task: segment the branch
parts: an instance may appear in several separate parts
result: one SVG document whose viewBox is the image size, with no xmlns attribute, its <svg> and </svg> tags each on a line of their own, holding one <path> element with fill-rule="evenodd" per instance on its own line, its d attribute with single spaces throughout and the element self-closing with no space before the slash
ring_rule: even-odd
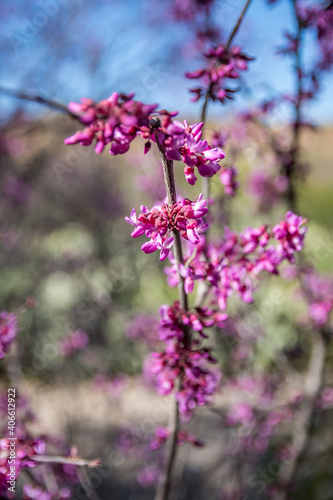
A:
<svg viewBox="0 0 333 500">
<path fill-rule="evenodd" d="M 74 113 L 70 112 L 68 108 L 64 105 L 56 101 L 34 94 L 30 94 L 19 90 L 5 89 L 7 88 L 0 87 L 0 93 L 16 98 L 23 100 L 31 101 L 38 103 L 55 110 L 65 113 L 72 118 L 77 119 L 78 117 Z"/>
<path fill-rule="evenodd" d="M 39 463 L 53 463 L 71 465 L 82 467 L 83 466 L 87 466 L 90 468 L 94 468 L 99 466 L 102 460 L 98 459 L 88 460 L 77 457 L 50 456 L 44 455 L 34 455 L 28 457 L 29 459 Z"/>
<path fill-rule="evenodd" d="M 227 42 L 226 47 L 227 51 L 230 48 L 231 44 L 239 29 L 247 10 L 251 2 L 251 0 L 247 0 L 247 1 L 240 15 L 236 24 L 231 33 Z"/>
<path fill-rule="evenodd" d="M 291 445 L 294 456 L 292 461 L 284 466 L 280 474 L 279 481 L 284 490 L 277 494 L 277 500 L 287 500 L 288 496 L 288 487 L 295 482 L 298 474 L 298 470 L 302 459 L 307 451 L 310 439 L 310 432 L 314 418 L 315 412 L 315 402 L 320 392 L 323 382 L 324 369 L 326 353 L 326 333 L 323 328 L 312 333 L 312 342 L 311 351 L 304 389 L 304 397 L 297 415 L 291 441 Z M 302 101 L 302 68 L 300 52 L 302 37 L 302 25 L 298 15 L 296 0 L 292 0 L 292 2 L 297 23 L 296 48 L 295 55 L 296 61 L 297 97 L 295 105 L 295 117 L 294 132 L 291 144 L 290 151 L 292 158 L 292 162 L 288 169 L 286 165 L 286 175 L 289 181 L 287 195 L 287 199 L 290 210 L 295 211 L 296 203 L 296 195 L 293 180 L 300 150 L 300 135 L 302 123 L 301 111 Z M 300 268 L 300 284 L 306 293 L 306 288 L 302 278 L 302 268 Z"/>
<path fill-rule="evenodd" d="M 250 5 L 251 0 L 247 0 L 247 1 L 233 29 L 230 35 L 226 44 L 226 50 L 228 51 L 234 38 L 236 35 L 240 27 L 246 13 Z M 207 91 L 201 113 L 201 117 L 200 121 L 205 123 L 206 119 L 207 109 L 210 96 L 213 85 L 213 83 L 211 83 Z M 210 178 L 203 178 L 203 195 L 207 202 L 209 201 L 210 191 Z"/>
<path fill-rule="evenodd" d="M 180 419 L 179 412 L 179 406 L 176 397 L 174 397 L 173 404 L 173 408 L 170 417 L 170 425 L 169 423 L 170 437 L 167 447 L 167 463 L 165 469 L 161 474 L 155 496 L 155 500 L 167 500 L 169 496 L 172 476 L 177 450 L 177 438 L 179 430 L 179 423 Z M 159 141 L 157 135 L 155 135 L 156 141 L 163 167 L 164 182 L 165 184 L 169 208 L 177 202 L 177 197 L 174 177 L 173 162 L 166 157 L 164 148 Z M 173 230 L 175 250 L 174 252 L 177 266 L 178 284 L 178 288 L 181 309 L 188 310 L 188 301 L 184 286 L 184 279 L 181 275 L 179 269 L 179 265 L 184 263 L 180 235 L 177 230 Z M 184 345 L 189 346 L 191 342 L 191 333 L 189 329 L 184 326 Z M 179 378 L 176 390 L 178 390 L 182 380 Z"/>
<path fill-rule="evenodd" d="M 288 189 L 286 194 L 291 210 L 295 212 L 296 198 L 296 194 L 294 184 L 295 165 L 297 165 L 297 158 L 299 154 L 300 142 L 300 135 L 302 119 L 301 113 L 302 101 L 302 66 L 300 49 L 302 38 L 302 25 L 298 15 L 296 0 L 292 0 L 297 26 L 295 58 L 296 77 L 297 97 L 295 105 L 295 116 L 294 131 L 290 151 L 292 158 L 292 162 L 290 166 L 286 166 L 285 173 L 288 179 Z"/>
<path fill-rule="evenodd" d="M 326 350 L 325 333 L 324 331 L 314 332 L 313 333 L 313 342 L 308 371 L 305 382 L 304 394 L 304 398 L 295 423 L 294 435 L 292 436 L 291 447 L 294 454 L 293 460 L 282 469 L 279 480 L 281 484 L 287 487 L 295 481 L 298 471 L 298 467 L 308 447 L 310 438 L 309 432 L 311 428 L 314 416 L 315 402 L 318 396 L 322 386 L 323 372 L 324 367 Z M 288 493 L 286 490 L 281 492 L 277 496 L 276 500 L 286 500 L 288 497 Z"/>
</svg>

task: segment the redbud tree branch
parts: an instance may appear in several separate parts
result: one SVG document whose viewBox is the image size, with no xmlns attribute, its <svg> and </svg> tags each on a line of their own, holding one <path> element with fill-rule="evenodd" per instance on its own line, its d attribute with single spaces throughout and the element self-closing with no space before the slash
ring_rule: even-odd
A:
<svg viewBox="0 0 333 500">
<path fill-rule="evenodd" d="M 310 438 L 310 434 L 315 412 L 315 402 L 318 397 L 323 384 L 324 369 L 327 347 L 327 334 L 323 328 L 311 333 L 311 350 L 309 362 L 304 385 L 303 399 L 296 417 L 291 440 L 291 446 L 293 454 L 293 460 L 282 468 L 279 479 L 279 481 L 283 489 L 277 494 L 277 500 L 287 500 L 288 496 L 288 487 L 297 480 L 298 473 L 300 464 L 308 448 Z M 298 14 L 297 5 L 297 0 L 292 0 L 293 8 L 297 23 L 296 48 L 295 52 L 296 90 L 297 94 L 295 104 L 295 117 L 294 130 L 290 150 L 292 161 L 289 167 L 285 171 L 288 181 L 287 200 L 290 210 L 295 211 L 296 203 L 296 193 L 294 183 L 294 178 L 300 151 L 300 135 L 302 127 L 302 80 L 303 76 L 301 56 L 302 34 L 303 27 Z M 300 283 L 306 294 L 306 287 L 302 279 L 302 269 L 300 269 Z"/>
<path fill-rule="evenodd" d="M 72 118 L 78 118 L 74 113 L 70 112 L 67 106 L 60 103 L 51 99 L 38 95 L 24 92 L 20 90 L 16 90 L 4 88 L 5 87 L 0 87 L 0 93 L 6 95 L 23 100 L 31 101 L 38 103 L 55 110 L 65 113 Z"/>
<path fill-rule="evenodd" d="M 88 460 L 77 457 L 50 456 L 44 455 L 34 455 L 29 457 L 29 459 L 39 463 L 46 463 L 61 464 L 72 465 L 81 467 L 83 466 L 87 466 L 90 468 L 94 468 L 99 466 L 102 460 L 98 459 Z"/>
<path fill-rule="evenodd" d="M 226 50 L 228 51 L 234 38 L 236 35 L 240 27 L 243 20 L 252 0 L 247 0 L 243 9 L 227 41 L 226 46 Z M 201 122 L 206 123 L 206 118 L 208 103 L 211 96 L 211 91 L 214 84 L 211 83 L 206 94 L 204 102 L 201 113 Z M 208 202 L 210 194 L 210 178 L 203 178 L 203 195 Z"/>
<path fill-rule="evenodd" d="M 285 167 L 285 173 L 288 179 L 287 200 L 291 210 L 295 212 L 296 196 L 294 182 L 295 167 L 297 167 L 297 162 L 299 154 L 300 144 L 300 136 L 302 121 L 302 117 L 301 113 L 302 109 L 302 98 L 303 86 L 302 88 L 303 74 L 301 56 L 302 32 L 303 31 L 302 24 L 297 11 L 297 0 L 292 0 L 293 7 L 297 25 L 295 57 L 296 86 L 295 119 L 292 141 L 290 150 L 292 159 L 291 164 Z"/>
<path fill-rule="evenodd" d="M 173 398 L 173 406 L 169 425 L 170 437 L 167 443 L 167 451 L 166 449 L 167 460 L 165 469 L 161 473 L 156 491 L 155 500 L 167 500 L 170 492 L 172 475 L 176 457 L 177 449 L 177 439 L 179 431 L 180 416 L 179 413 L 179 406 L 176 397 Z M 168 201 L 169 208 L 177 202 L 177 198 L 174 175 L 173 165 L 173 161 L 167 158 L 163 147 L 156 136 L 155 136 L 163 168 L 164 180 Z M 174 253 L 177 267 L 178 283 L 178 287 L 180 303 L 181 308 L 186 311 L 188 310 L 188 303 L 187 296 L 184 285 L 184 279 L 180 273 L 179 266 L 184 263 L 181 241 L 179 231 L 173 229 L 172 233 L 174 238 Z M 189 329 L 184 328 L 184 342 L 185 346 L 190 346 L 191 340 L 191 334 Z M 178 379 L 178 388 L 182 380 Z"/>
<path fill-rule="evenodd" d="M 288 496 L 288 488 L 297 478 L 300 463 L 307 450 L 310 438 L 310 432 L 314 416 L 315 403 L 322 386 L 324 366 L 326 354 L 326 347 L 325 334 L 324 330 L 321 330 L 312 332 L 312 348 L 309 363 L 308 371 L 306 377 L 302 403 L 295 420 L 295 426 L 291 441 L 291 451 L 293 455 L 290 463 L 282 469 L 279 479 L 280 484 L 285 488 L 277 495 L 276 500 L 287 500 Z"/>
</svg>

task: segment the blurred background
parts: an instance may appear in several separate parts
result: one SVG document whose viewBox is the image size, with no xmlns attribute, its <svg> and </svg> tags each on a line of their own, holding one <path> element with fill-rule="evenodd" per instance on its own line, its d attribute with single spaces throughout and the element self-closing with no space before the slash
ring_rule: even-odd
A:
<svg viewBox="0 0 333 500">
<path fill-rule="evenodd" d="M 179 117 L 193 123 L 199 121 L 201 103 L 191 104 L 190 83 L 183 74 L 199 66 L 190 25 L 173 23 L 168 16 L 170 2 L 130 1 L 1 1 L 0 152 L 0 308 L 14 312 L 30 295 L 37 304 L 20 318 L 18 384 L 38 417 L 30 425 L 33 432 L 64 436 L 68 444 L 78 446 L 80 455 L 89 458 L 101 457 L 107 466 L 104 476 L 98 474 L 93 492 L 102 498 L 133 499 L 153 498 L 154 466 L 138 449 L 156 427 L 167 421 L 169 401 L 156 396 L 140 376 L 149 345 L 139 341 L 150 332 L 154 346 L 159 305 L 175 300 L 176 291 L 168 287 L 158 255 L 146 256 L 140 249 L 142 242 L 130 237 L 131 228 L 123 219 L 142 204 L 150 206 L 164 197 L 160 166 L 156 152 L 142 156 L 143 143 L 136 142 L 126 156 L 95 155 L 92 148 L 64 146 L 64 139 L 76 131 L 78 125 L 67 116 L 34 103 L 8 96 L 8 91 L 21 90 L 66 104 L 83 96 L 99 100 L 109 96 L 113 91 L 134 92 L 138 100 L 179 112 Z M 310 218 L 305 257 L 324 273 L 333 272 L 333 181 L 331 144 L 333 139 L 331 91 L 333 79 L 332 73 L 324 79 L 322 92 L 306 112 L 319 128 L 306 130 L 301 139 L 309 176 L 298 182 L 298 213 Z M 236 112 L 282 92 L 290 92 L 294 85 L 290 61 L 274 56 L 284 30 L 294 25 L 288 1 L 274 8 L 259 0 L 252 5 L 236 41 L 250 55 L 256 56 L 243 82 L 248 89 L 225 107 L 217 104 L 209 109 L 208 134 L 214 129 L 237 130 Z M 302 298 L 294 294 L 295 284 L 272 277 L 258 293 L 254 305 L 244 307 L 236 298 L 232 305 L 247 332 L 261 332 L 252 359 L 252 369 L 259 373 L 274 366 L 281 350 L 300 372 L 306 360 L 307 340 L 300 337 L 306 314 Z M 227 437 L 218 415 L 204 409 L 191 421 L 190 428 L 208 442 L 207 450 L 182 451 L 177 476 L 180 485 L 177 498 L 220 498 L 224 468 L 221 458 Z M 240 134 L 226 146 L 227 156 L 236 158 L 240 177 L 239 196 L 220 202 L 225 213 L 220 222 L 238 231 L 249 224 L 273 223 L 281 219 L 287 207 L 279 205 L 263 212 L 249 187 L 251 176 L 260 162 L 264 164 L 259 131 L 243 141 Z M 316 480 L 306 481 L 294 499 L 331 499 L 332 441 L 330 433 L 325 452 L 325 471 L 315 470 Z M 225 35 L 229 33 L 242 7 L 242 1 L 217 2 L 216 19 Z M 218 359 L 224 371 L 231 374 L 238 368 L 233 344 L 217 338 Z M 273 126 L 284 131 L 290 119 L 289 106 L 283 106 L 274 115 Z M 176 173 L 180 194 L 194 199 L 202 188 L 187 189 L 181 167 Z M 287 390 L 294 390 L 293 372 L 286 370 Z M 222 407 L 231 396 L 227 391 L 216 398 Z M 212 190 L 218 197 L 221 184 L 214 178 Z M 310 38 L 306 58 L 314 57 Z M 67 341 L 74 331 L 76 342 Z M 331 412 L 321 417 L 329 422 Z"/>
</svg>

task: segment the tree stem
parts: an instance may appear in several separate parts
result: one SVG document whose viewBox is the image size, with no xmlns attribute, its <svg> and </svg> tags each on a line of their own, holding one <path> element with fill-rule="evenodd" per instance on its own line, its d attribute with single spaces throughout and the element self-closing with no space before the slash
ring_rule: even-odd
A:
<svg viewBox="0 0 333 500">
<path fill-rule="evenodd" d="M 288 497 L 288 492 L 285 487 L 290 486 L 297 478 L 299 466 L 302 458 L 305 454 L 309 444 L 310 438 L 310 432 L 315 412 L 315 402 L 320 392 L 322 386 L 326 353 L 326 333 L 323 328 L 312 333 L 312 341 L 310 357 L 305 381 L 304 392 L 304 398 L 297 414 L 291 440 L 291 447 L 294 455 L 293 460 L 282 468 L 279 478 L 281 485 L 284 489 L 277 494 L 276 500 L 286 500 Z M 296 193 L 294 184 L 295 168 L 297 165 L 300 148 L 300 135 L 302 124 L 301 108 L 302 106 L 302 68 L 301 57 L 302 27 L 297 10 L 297 0 L 292 0 L 295 15 L 297 23 L 296 48 L 295 54 L 296 64 L 297 97 L 295 105 L 295 115 L 294 132 L 291 144 L 290 151 L 292 158 L 291 164 L 284 169 L 289 182 L 287 194 L 287 202 L 290 210 L 295 211 L 296 207 Z M 301 286 L 305 291 L 306 289 L 302 279 L 302 269 L 300 269 L 300 276 Z"/>
<path fill-rule="evenodd" d="M 170 492 L 172 475 L 177 451 L 177 439 L 179 431 L 179 423 L 180 419 L 178 401 L 174 396 L 172 410 L 169 423 L 170 437 L 167 444 L 167 461 L 166 466 L 160 477 L 155 496 L 155 500 L 167 500 Z M 160 143 L 156 135 L 155 137 L 163 167 L 164 181 L 165 184 L 169 208 L 177 202 L 177 197 L 174 177 L 173 162 L 166 157 L 164 148 Z M 177 267 L 179 299 L 181 308 L 186 311 L 188 310 L 188 301 L 184 286 L 184 279 L 181 275 L 179 269 L 179 265 L 184 263 L 181 241 L 179 231 L 173 229 L 172 233 L 174 237 L 174 253 Z M 184 328 L 184 342 L 185 346 L 189 346 L 191 342 L 191 335 L 190 330 Z M 179 379 L 177 384 L 179 389 L 181 380 Z"/>
<path fill-rule="evenodd" d="M 297 96 L 295 106 L 295 119 L 293 135 L 290 150 L 292 161 L 290 164 L 285 167 L 285 173 L 288 179 L 288 187 L 286 195 L 289 206 L 292 211 L 295 211 L 296 207 L 296 194 L 294 182 L 295 166 L 296 168 L 299 154 L 300 144 L 300 137 L 302 118 L 301 112 L 302 104 L 302 94 L 303 90 L 302 85 L 302 71 L 301 52 L 302 30 L 302 26 L 298 14 L 296 0 L 292 0 L 297 26 L 295 58 L 296 78 L 296 90 Z"/>
</svg>

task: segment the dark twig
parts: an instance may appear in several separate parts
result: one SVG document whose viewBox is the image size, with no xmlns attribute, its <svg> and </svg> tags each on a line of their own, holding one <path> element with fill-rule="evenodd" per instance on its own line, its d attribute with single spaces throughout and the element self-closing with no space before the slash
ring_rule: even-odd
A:
<svg viewBox="0 0 333 500">
<path fill-rule="evenodd" d="M 64 105 L 56 101 L 35 94 L 31 94 L 18 90 L 9 89 L 0 87 L 0 93 L 6 95 L 23 100 L 25 100 L 38 103 L 61 112 L 65 113 L 72 118 L 77 119 L 78 117 L 74 113 L 70 112 L 68 108 Z"/>
<path fill-rule="evenodd" d="M 285 488 L 294 483 L 297 478 L 299 465 L 308 448 L 311 428 L 314 416 L 315 402 L 321 390 L 326 353 L 326 347 L 325 332 L 321 331 L 314 331 L 312 334 L 312 346 L 308 370 L 306 377 L 302 403 L 295 421 L 295 426 L 291 443 L 291 450 L 293 454 L 292 461 L 287 464 L 282 470 L 279 479 L 280 484 Z M 286 500 L 288 497 L 288 492 L 284 489 L 277 495 L 276 500 Z"/>
<path fill-rule="evenodd" d="M 230 48 L 231 44 L 239 29 L 247 10 L 251 2 L 251 0 L 247 0 L 247 1 L 240 16 L 237 21 L 237 22 L 232 31 L 227 42 L 226 47 L 227 51 Z"/>
<path fill-rule="evenodd" d="M 247 10 L 249 7 L 252 0 L 247 0 L 247 1 L 228 39 L 226 45 L 226 50 L 228 51 L 234 38 L 236 35 L 240 27 L 245 15 Z M 212 86 L 213 88 L 213 83 L 211 83 L 207 91 L 201 113 L 201 117 L 200 121 L 205 123 L 206 119 L 207 109 L 209 100 L 211 96 Z M 203 195 L 206 200 L 209 201 L 210 191 L 210 178 L 203 178 Z"/>
<path fill-rule="evenodd" d="M 292 160 L 290 164 L 285 166 L 285 173 L 288 179 L 287 200 L 291 210 L 295 212 L 296 196 L 294 183 L 295 169 L 297 166 L 297 162 L 299 154 L 300 144 L 300 136 L 302 121 L 302 117 L 301 113 L 302 107 L 302 94 L 303 90 L 302 85 L 303 75 L 301 57 L 302 27 L 301 21 L 298 16 L 296 0 L 292 0 L 297 24 L 296 44 L 295 55 L 296 82 L 297 92 L 295 107 L 295 119 L 293 136 L 290 151 Z"/>
<path fill-rule="evenodd" d="M 288 496 L 287 488 L 297 480 L 299 465 L 308 448 L 310 437 L 310 431 L 313 423 L 315 412 L 315 402 L 320 392 L 323 382 L 324 368 L 327 348 L 326 343 L 326 333 L 323 328 L 317 331 L 312 332 L 312 343 L 310 357 L 305 382 L 303 399 L 296 417 L 294 429 L 292 436 L 291 443 L 292 450 L 294 454 L 293 460 L 284 467 L 281 471 L 279 479 L 282 488 L 280 492 L 277 496 L 277 500 L 286 500 Z M 287 196 L 287 200 L 290 210 L 295 211 L 296 205 L 296 193 L 294 185 L 294 180 L 300 149 L 300 135 L 302 124 L 302 71 L 301 56 L 300 52 L 302 39 L 302 25 L 298 13 L 296 0 L 292 0 L 297 24 L 296 46 L 295 57 L 296 61 L 297 95 L 295 106 L 295 115 L 294 132 L 290 150 L 292 161 L 288 169 L 286 166 L 286 175 L 289 181 Z M 302 269 L 300 269 L 300 284 L 306 293 L 305 285 L 302 278 Z"/>
</svg>

